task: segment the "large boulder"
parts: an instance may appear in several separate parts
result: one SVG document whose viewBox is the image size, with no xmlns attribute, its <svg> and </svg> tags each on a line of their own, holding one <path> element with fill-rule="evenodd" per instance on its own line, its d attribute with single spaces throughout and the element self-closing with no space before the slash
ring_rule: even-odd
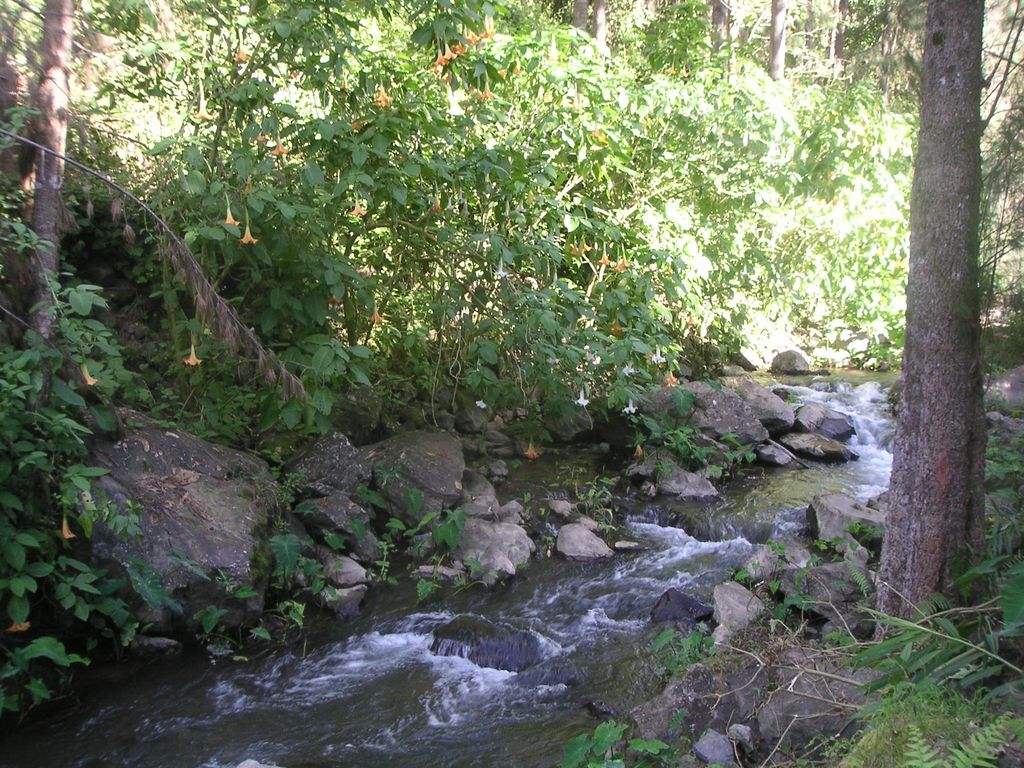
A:
<svg viewBox="0 0 1024 768">
<path fill-rule="evenodd" d="M 462 615 L 434 630 L 431 651 L 440 656 L 454 656 L 467 659 L 480 666 L 518 672 L 536 664 L 543 659 L 542 645 L 538 637 L 531 632 L 492 622 L 476 615 Z"/>
<path fill-rule="evenodd" d="M 133 577 L 159 580 L 170 599 L 181 606 L 178 612 L 170 605 L 136 605 L 139 618 L 154 632 L 196 632 L 200 625 L 194 614 L 212 605 L 226 609 L 219 622 L 229 629 L 257 621 L 263 609 L 263 591 L 268 574 L 256 566 L 268 560 L 268 522 L 277 505 L 276 486 L 264 461 L 235 449 L 217 446 L 181 430 L 147 426 L 132 430 L 118 442 L 96 441 L 87 463 L 110 471 L 94 481 L 94 493 L 111 501 L 123 515 L 137 514 L 141 537 L 124 539 L 99 522 L 93 530 L 91 559 L 125 580 Z M 233 598 L 233 591 L 242 586 L 251 586 L 254 596 L 243 599 Z"/>
<path fill-rule="evenodd" d="M 674 588 L 668 588 L 658 599 L 652 609 L 651 621 L 656 623 L 667 622 L 676 622 L 691 630 L 696 628 L 696 623 L 713 618 L 714 608 L 691 597 Z"/>
<path fill-rule="evenodd" d="M 636 461 L 626 469 L 626 476 L 632 480 L 649 480 L 654 484 L 657 493 L 687 501 L 709 501 L 718 497 L 719 493 L 704 475 L 686 470 L 678 462 L 668 451 L 658 450 L 647 453 L 642 459 Z"/>
<path fill-rule="evenodd" d="M 859 455 L 852 449 L 835 440 L 817 434 L 803 433 L 790 433 L 779 438 L 779 442 L 786 448 L 797 455 L 825 462 L 842 462 L 859 459 Z"/>
<path fill-rule="evenodd" d="M 757 580 L 768 580 L 785 571 L 791 567 L 804 568 L 811 562 L 812 555 L 805 545 L 795 538 L 787 537 L 779 541 L 775 541 L 768 545 L 759 545 L 741 569 L 750 577 Z"/>
<path fill-rule="evenodd" d="M 747 404 L 772 437 L 789 431 L 794 427 L 795 415 L 792 407 L 776 394 L 747 377 L 731 377 L 724 380 L 725 384 Z"/>
<path fill-rule="evenodd" d="M 727 643 L 735 632 L 746 627 L 764 611 L 765 607 L 764 603 L 746 588 L 736 582 L 726 582 L 715 586 L 713 594 L 714 610 L 714 618 L 718 625 L 714 632 L 715 643 L 719 645 Z"/>
<path fill-rule="evenodd" d="M 397 435 L 363 450 L 362 459 L 372 467 L 375 484 L 388 504 L 390 513 L 410 526 L 416 526 L 422 517 L 430 513 L 436 514 L 459 502 L 462 492 L 462 479 L 465 469 L 462 447 L 458 439 L 446 433 L 412 431 Z M 417 496 L 420 501 L 418 505 L 413 501 Z"/>
<path fill-rule="evenodd" d="M 501 506 L 499 502 L 493 485 L 481 474 L 475 471 L 467 469 L 463 474 L 460 507 L 469 517 L 479 517 L 493 519 L 500 514 Z"/>
<path fill-rule="evenodd" d="M 328 583 L 337 588 L 347 588 L 368 583 L 369 579 L 366 570 L 353 559 L 344 555 L 339 555 L 324 547 L 318 547 L 317 552 L 317 557 L 323 566 L 324 576 Z"/>
<path fill-rule="evenodd" d="M 560 403 L 544 420 L 544 427 L 556 442 L 568 444 L 576 442 L 594 430 L 595 426 L 593 419 L 587 409 L 574 405 Z"/>
<path fill-rule="evenodd" d="M 353 495 L 360 484 L 368 483 L 371 476 L 370 468 L 363 459 L 360 449 L 356 448 L 345 434 L 335 431 L 326 434 L 291 459 L 285 466 L 286 475 L 291 475 L 298 481 L 299 489 L 304 495 L 319 496 L 328 496 L 335 493 Z"/>
<path fill-rule="evenodd" d="M 838 441 L 844 441 L 854 436 L 856 432 L 853 422 L 847 415 L 819 403 L 808 403 L 798 408 L 793 425 L 797 432 L 814 433 Z"/>
<path fill-rule="evenodd" d="M 794 350 L 788 350 L 779 353 L 773 358 L 770 369 L 774 373 L 788 375 L 798 375 L 810 373 L 810 367 L 806 359 L 801 352 Z"/>
<path fill-rule="evenodd" d="M 870 507 L 845 494 L 834 493 L 815 496 L 807 510 L 807 525 L 812 536 L 824 540 L 839 540 L 844 543 L 843 550 L 860 543 L 880 545 L 885 522 L 885 511 Z M 860 529 L 859 536 L 855 538 L 850 532 L 852 526 Z"/>
<path fill-rule="evenodd" d="M 484 582 L 490 584 L 497 580 L 514 576 L 518 567 L 526 564 L 536 548 L 533 542 L 522 527 L 514 524 L 491 522 L 477 518 L 468 518 L 465 522 L 455 554 L 461 560 L 469 567 L 473 561 L 478 562 L 483 572 L 482 578 Z"/>
<path fill-rule="evenodd" d="M 383 556 L 380 544 L 371 526 L 369 512 L 351 500 L 347 495 L 336 493 L 325 497 L 309 500 L 297 506 L 295 512 L 302 517 L 304 526 L 322 537 L 326 534 L 337 534 L 345 537 L 345 548 L 352 557 L 363 563 L 374 563 Z"/>
<path fill-rule="evenodd" d="M 843 733 L 865 701 L 862 686 L 878 674 L 866 669 L 851 671 L 848 666 L 841 666 L 841 656 L 801 647 L 794 647 L 784 651 L 769 671 L 770 694 L 759 710 L 757 718 L 760 734 L 765 744 L 782 748 L 798 747 Z"/>
<path fill-rule="evenodd" d="M 791 467 L 797 462 L 792 453 L 774 441 L 770 441 L 755 447 L 755 453 L 757 460 L 763 464 L 770 466 L 785 467 Z"/>
<path fill-rule="evenodd" d="M 556 550 L 564 557 L 571 560 L 587 560 L 611 557 L 613 552 L 602 539 L 589 529 L 586 525 L 579 523 L 571 523 L 561 527 L 558 533 L 556 544 Z"/>
<path fill-rule="evenodd" d="M 669 426 L 680 426 L 687 423 L 699 429 L 712 438 L 720 441 L 727 434 L 734 435 L 739 442 L 748 446 L 768 440 L 769 434 L 752 409 L 735 393 L 719 385 L 713 385 L 703 381 L 694 381 L 675 387 L 662 387 L 651 394 L 643 407 L 644 412 L 661 420 Z M 681 408 L 688 400 L 690 404 L 690 409 Z"/>
<path fill-rule="evenodd" d="M 766 673 L 750 656 L 740 656 L 730 660 L 736 662 L 717 667 L 727 671 L 713 672 L 702 663 L 693 664 L 671 679 L 662 693 L 633 709 L 630 714 L 638 736 L 645 739 L 659 739 L 670 743 L 683 736 L 694 742 L 710 727 L 724 732 L 730 724 L 750 721 L 754 717 L 766 680 Z M 685 717 L 680 717 L 679 712 L 686 712 Z"/>
</svg>

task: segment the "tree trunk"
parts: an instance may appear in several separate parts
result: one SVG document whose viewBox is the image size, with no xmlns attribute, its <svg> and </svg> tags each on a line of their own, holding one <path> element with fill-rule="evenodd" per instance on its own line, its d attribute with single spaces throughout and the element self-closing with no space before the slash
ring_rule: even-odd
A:
<svg viewBox="0 0 1024 768">
<path fill-rule="evenodd" d="M 711 22 L 712 44 L 715 50 L 719 50 L 730 37 L 730 24 L 731 18 L 728 0 L 711 0 Z"/>
<path fill-rule="evenodd" d="M 807 0 L 806 5 L 806 13 L 804 27 L 804 46 L 808 51 L 813 50 L 816 46 L 815 38 L 816 24 L 815 0 Z"/>
<path fill-rule="evenodd" d="M 899 30 L 893 10 L 887 10 L 885 13 L 881 38 L 881 53 L 882 57 L 879 81 L 884 103 L 888 104 L 890 95 L 893 60 Z"/>
<path fill-rule="evenodd" d="M 39 112 L 36 122 L 35 139 L 39 144 L 63 156 L 66 143 L 69 82 L 68 72 L 72 38 L 74 5 L 73 0 L 47 0 L 44 10 L 44 28 L 41 49 L 42 72 L 37 93 L 36 106 Z M 49 279 L 57 274 L 62 202 L 63 161 L 46 152 L 38 151 L 35 160 L 36 170 L 32 209 L 32 228 L 43 243 L 38 247 L 31 268 L 34 309 L 29 322 L 34 330 L 47 340 L 53 336 L 55 320 Z"/>
<path fill-rule="evenodd" d="M 607 41 L 608 30 L 607 19 L 607 0 L 592 0 L 593 8 L 592 29 L 592 33 L 601 54 L 607 56 L 609 52 Z"/>
<path fill-rule="evenodd" d="M 838 0 L 837 9 L 837 14 L 832 56 L 835 70 L 837 74 L 842 75 L 845 67 L 845 46 L 846 24 L 848 18 L 849 12 L 848 0 Z"/>
<path fill-rule="evenodd" d="M 589 6 L 589 0 L 573 0 L 573 7 L 572 26 L 582 30 L 586 30 L 588 26 Z"/>
<path fill-rule="evenodd" d="M 768 72 L 771 78 L 777 81 L 782 81 L 785 77 L 786 37 L 787 13 L 787 0 L 772 0 L 771 27 L 770 47 L 768 65 Z"/>
<path fill-rule="evenodd" d="M 979 257 L 981 45 L 984 16 L 984 0 L 929 0 L 925 40 L 920 131 L 911 202 L 910 269 L 907 302 L 907 322 L 901 403 L 898 416 L 890 504 L 880 570 L 878 608 L 903 618 L 911 615 L 912 607 L 935 591 L 948 590 L 957 565 L 982 552 L 984 521 L 983 467 L 985 434 L 979 354 Z"/>
</svg>

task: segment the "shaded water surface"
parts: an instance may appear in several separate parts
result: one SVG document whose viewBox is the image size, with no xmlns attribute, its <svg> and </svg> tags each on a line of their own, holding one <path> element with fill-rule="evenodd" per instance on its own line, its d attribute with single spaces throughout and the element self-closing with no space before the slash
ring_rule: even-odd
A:
<svg viewBox="0 0 1024 768">
<path fill-rule="evenodd" d="M 823 401 L 855 417 L 860 461 L 844 465 L 817 465 L 805 470 L 756 470 L 726 485 L 720 499 L 708 505 L 671 505 L 623 500 L 629 512 L 627 536 L 648 546 L 647 551 L 585 565 L 538 557 L 504 589 L 467 588 L 439 602 L 417 607 L 412 584 L 373 591 L 363 616 L 351 624 L 314 626 L 303 646 L 255 657 L 247 663 L 212 661 L 198 650 L 172 661 L 131 668 L 128 678 L 83 689 L 78 706 L 0 739 L 0 766 L 90 768 L 199 766 L 221 768 L 252 758 L 291 768 L 333 766 L 549 766 L 557 764 L 566 740 L 596 724 L 584 706 L 589 702 L 624 717 L 629 708 L 655 693 L 648 648 L 657 631 L 646 620 L 654 600 L 672 586 L 707 600 L 713 587 L 749 556 L 754 544 L 802 527 L 808 501 L 818 492 L 846 491 L 865 499 L 888 485 L 892 425 L 885 413 L 885 391 L 877 382 L 826 393 L 792 386 L 797 399 Z M 518 673 L 480 667 L 465 659 L 431 654 L 432 630 L 457 615 L 483 616 L 534 633 L 544 657 L 542 663 Z M 502 499 L 527 490 L 537 497 L 562 491 L 552 477 L 564 475 L 568 463 L 590 478 L 601 470 L 592 456 L 529 464 L 498 493 Z"/>
</svg>

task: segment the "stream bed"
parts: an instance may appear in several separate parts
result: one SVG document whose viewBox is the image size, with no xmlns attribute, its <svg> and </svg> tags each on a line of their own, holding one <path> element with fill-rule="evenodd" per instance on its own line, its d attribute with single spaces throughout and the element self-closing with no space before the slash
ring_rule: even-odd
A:
<svg viewBox="0 0 1024 768">
<path fill-rule="evenodd" d="M 723 486 L 721 498 L 709 504 L 668 504 L 663 500 L 622 500 L 628 511 L 626 538 L 642 543 L 647 550 L 587 564 L 539 556 L 505 588 L 446 590 L 444 599 L 417 606 L 414 585 L 405 578 L 398 587 L 372 589 L 360 618 L 345 624 L 315 622 L 301 646 L 254 656 L 247 662 L 213 660 L 199 649 L 169 661 L 124 666 L 111 682 L 96 678 L 78 692 L 78 702 L 46 719 L 0 737 L 0 767 L 129 768 L 233 768 L 248 757 L 287 768 L 339 766 L 554 766 L 569 738 L 595 727 L 594 709 L 625 719 L 630 709 L 659 692 L 649 647 L 660 630 L 647 620 L 657 596 L 672 586 L 708 602 L 712 589 L 750 556 L 757 544 L 803 527 L 808 502 L 819 493 L 842 491 L 866 500 L 888 486 L 893 426 L 887 410 L 885 387 L 877 381 L 839 383 L 833 393 L 793 385 L 790 389 L 799 400 L 824 402 L 854 418 L 858 434 L 850 442 L 862 458 L 853 463 L 781 470 L 754 468 Z M 432 630 L 456 616 L 469 614 L 530 631 L 540 640 L 544 661 L 519 673 L 486 668 L 459 657 L 440 657 L 431 652 Z M 617 473 L 619 467 L 602 467 L 592 453 L 578 459 L 571 454 L 523 465 L 498 492 L 502 501 L 530 492 L 534 501 L 560 493 L 552 478 L 564 478 L 567 462 L 583 477 Z"/>
</svg>

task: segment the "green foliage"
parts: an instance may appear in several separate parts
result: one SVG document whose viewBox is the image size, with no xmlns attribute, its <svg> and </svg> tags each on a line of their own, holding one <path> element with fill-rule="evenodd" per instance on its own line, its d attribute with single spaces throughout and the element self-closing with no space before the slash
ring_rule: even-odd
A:
<svg viewBox="0 0 1024 768">
<path fill-rule="evenodd" d="M 843 759 L 843 764 L 852 768 L 880 768 L 893 765 L 903 768 L 984 768 L 996 765 L 999 756 L 1018 723 L 1007 714 L 995 715 L 978 698 L 966 698 L 949 689 L 932 686 L 922 686 L 904 694 L 886 697 L 868 718 L 867 729 L 855 742 Z"/>
<path fill-rule="evenodd" d="M 570 740 L 564 750 L 561 764 L 562 768 L 625 768 L 627 755 L 631 757 L 629 764 L 635 768 L 653 768 L 675 764 L 676 753 L 669 745 L 657 740 L 630 739 L 627 745 L 623 743 L 628 726 L 612 720 L 599 724 L 592 734 L 583 733 Z"/>
<path fill-rule="evenodd" d="M 706 625 L 700 624 L 697 629 L 685 636 L 674 629 L 667 629 L 660 633 L 651 646 L 651 650 L 663 675 L 676 676 L 693 664 L 702 661 L 715 653 L 714 639 L 709 635 Z"/>
</svg>

